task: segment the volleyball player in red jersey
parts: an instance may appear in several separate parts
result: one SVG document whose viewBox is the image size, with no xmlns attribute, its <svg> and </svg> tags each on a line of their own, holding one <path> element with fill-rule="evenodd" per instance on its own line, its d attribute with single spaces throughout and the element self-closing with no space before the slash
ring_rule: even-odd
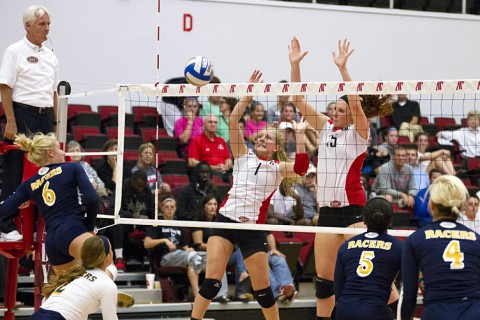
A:
<svg viewBox="0 0 480 320">
<path fill-rule="evenodd" d="M 365 194 L 360 179 L 362 166 L 368 145 L 369 125 L 368 118 L 387 115 L 393 111 L 388 96 L 362 95 L 348 95 L 339 98 L 332 119 L 317 111 L 315 107 L 306 101 L 303 96 L 295 96 L 293 100 L 297 108 L 305 118 L 319 133 L 319 142 L 317 172 L 317 199 L 320 209 L 318 226 L 331 227 L 351 227 L 364 228 L 363 220 L 363 207 L 366 202 Z M 341 244 L 345 242 L 347 235 L 339 234 L 327 234 L 317 233 L 315 240 L 315 256 L 317 276 L 315 279 L 317 303 L 317 319 L 329 319 L 334 306 L 334 288 L 333 281 L 337 252 Z M 334 62 L 340 70 L 343 81 L 352 81 L 346 66 L 348 59 L 354 50 L 349 50 L 350 42 L 338 40 L 338 53 L 332 52 Z M 291 82 L 300 82 L 300 62 L 308 52 L 301 52 L 299 40 L 294 37 L 289 47 L 289 55 L 291 67 Z"/>
<path fill-rule="evenodd" d="M 282 140 L 281 131 L 274 128 L 267 128 L 260 131 L 254 141 L 255 152 L 249 151 L 244 142 L 243 132 L 239 128 L 239 121 L 252 97 L 242 97 L 235 107 L 230 116 L 229 126 L 231 150 L 235 160 L 233 171 L 233 185 L 226 198 L 220 206 L 219 212 L 216 216 L 216 221 L 231 223 L 265 223 L 267 210 L 270 200 L 283 178 L 294 179 L 299 175 L 304 175 L 308 169 L 309 159 L 305 151 L 304 134 L 307 125 L 303 119 L 298 123 L 293 124 L 296 133 L 297 149 L 295 162 L 289 161 L 282 147 Z M 264 231 L 213 229 L 207 244 L 207 262 L 205 279 L 199 292 L 196 296 L 192 314 L 194 320 L 202 319 L 210 302 L 220 290 L 222 277 L 235 244 L 240 247 L 246 265 L 249 272 L 256 299 L 261 306 L 265 319 L 279 319 L 278 307 L 269 283 L 267 247 L 266 235 Z M 259 83 L 262 75 L 260 71 L 255 70 L 249 79 L 251 83 Z"/>
</svg>

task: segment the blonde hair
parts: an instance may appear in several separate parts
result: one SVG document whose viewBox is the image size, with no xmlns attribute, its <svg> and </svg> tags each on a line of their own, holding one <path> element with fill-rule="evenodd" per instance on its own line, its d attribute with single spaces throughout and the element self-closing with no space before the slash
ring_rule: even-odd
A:
<svg viewBox="0 0 480 320">
<path fill-rule="evenodd" d="M 41 133 L 36 133 L 32 138 L 28 138 L 25 134 L 19 134 L 15 136 L 15 141 L 14 143 L 20 147 L 20 149 L 27 152 L 27 159 L 31 162 L 39 166 L 44 166 L 47 162 L 47 150 L 54 150 L 58 142 L 54 133 L 43 134 Z"/>
<path fill-rule="evenodd" d="M 265 131 L 274 133 L 275 139 L 276 144 L 279 146 L 278 150 L 273 153 L 272 159 L 282 162 L 293 162 L 287 155 L 283 147 L 283 143 L 285 138 L 285 130 L 279 129 L 277 127 L 269 125 L 265 128 L 261 130 L 252 137 L 255 145 L 256 141 L 260 132 Z M 287 196 L 291 196 L 296 194 L 292 188 L 293 184 L 297 183 L 301 183 L 303 177 L 297 176 L 299 177 L 284 178 L 282 181 L 282 186 L 284 191 Z"/>
<path fill-rule="evenodd" d="M 107 255 L 105 251 L 106 249 L 104 241 L 98 236 L 87 238 L 83 244 L 81 250 L 81 256 L 82 264 L 73 267 L 67 271 L 58 275 L 51 276 L 49 283 L 45 284 L 42 289 L 42 295 L 47 298 L 58 288 L 66 285 L 84 274 L 86 270 L 97 268 L 101 268 Z"/>
<path fill-rule="evenodd" d="M 462 206 L 468 199 L 468 190 L 460 179 L 455 176 L 445 175 L 437 178 L 431 185 L 428 190 L 430 196 L 430 200 L 436 207 L 431 209 L 434 216 L 445 216 L 457 219 Z"/>
<path fill-rule="evenodd" d="M 149 142 L 145 143 L 144 143 L 140 145 L 139 150 L 139 154 L 141 154 L 145 149 L 150 148 L 152 149 L 153 154 L 155 154 L 156 150 L 153 144 Z"/>
</svg>

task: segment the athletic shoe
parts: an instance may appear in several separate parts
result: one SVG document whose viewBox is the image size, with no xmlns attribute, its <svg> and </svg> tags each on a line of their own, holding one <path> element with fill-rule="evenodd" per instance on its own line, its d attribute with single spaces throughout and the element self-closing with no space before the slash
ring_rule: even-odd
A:
<svg viewBox="0 0 480 320">
<path fill-rule="evenodd" d="M 118 273 L 122 273 L 126 272 L 126 266 L 124 261 L 123 258 L 118 258 L 116 259 L 116 263 L 115 265 L 118 271 Z"/>
<path fill-rule="evenodd" d="M 130 308 L 135 302 L 135 300 L 133 296 L 129 294 L 122 292 L 118 292 L 117 297 L 117 308 Z"/>
<path fill-rule="evenodd" d="M 285 305 L 289 305 L 294 301 L 298 294 L 293 284 L 289 284 L 281 288 L 281 292 L 277 299 L 277 301 Z"/>
<path fill-rule="evenodd" d="M 23 239 L 23 235 L 19 234 L 20 233 L 16 230 L 15 230 L 8 233 L 1 233 L 0 237 L 0 241 L 7 242 L 11 242 L 20 241 Z"/>
<path fill-rule="evenodd" d="M 253 294 L 249 293 L 244 293 L 246 294 L 235 295 L 231 297 L 231 300 L 234 301 L 240 301 L 244 303 L 247 303 L 254 300 L 254 298 Z"/>
<path fill-rule="evenodd" d="M 216 302 L 218 302 L 222 304 L 226 304 L 231 301 L 230 300 L 227 296 L 219 296 L 215 298 L 211 301 Z"/>
<path fill-rule="evenodd" d="M 244 292 L 249 293 L 253 292 L 253 289 L 251 281 L 250 276 L 247 277 L 239 283 L 241 287 L 244 291 Z"/>
</svg>

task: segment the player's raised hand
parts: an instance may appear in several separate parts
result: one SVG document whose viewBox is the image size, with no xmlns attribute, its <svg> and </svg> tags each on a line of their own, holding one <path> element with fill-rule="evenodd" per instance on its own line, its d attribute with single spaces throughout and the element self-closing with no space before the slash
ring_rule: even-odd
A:
<svg viewBox="0 0 480 320">
<path fill-rule="evenodd" d="M 308 125 L 308 123 L 303 116 L 302 116 L 299 122 L 293 121 L 292 124 L 294 130 L 296 134 L 304 134 Z"/>
<path fill-rule="evenodd" d="M 263 80 L 261 80 L 262 75 L 263 75 L 261 71 L 259 70 L 254 70 L 252 74 L 249 79 L 249 83 L 263 83 Z"/>
<path fill-rule="evenodd" d="M 289 46 L 288 45 L 289 53 L 289 59 L 291 64 L 299 64 L 302 60 L 308 53 L 308 51 L 302 52 L 301 49 L 300 44 L 297 38 L 293 37 Z"/>
<path fill-rule="evenodd" d="M 350 56 L 354 51 L 354 49 L 350 50 L 349 52 L 350 42 L 346 39 L 344 39 L 343 42 L 340 39 L 338 42 L 338 56 L 335 51 L 332 51 L 332 54 L 334 62 L 339 68 L 342 68 L 346 66 L 347 61 Z"/>
</svg>

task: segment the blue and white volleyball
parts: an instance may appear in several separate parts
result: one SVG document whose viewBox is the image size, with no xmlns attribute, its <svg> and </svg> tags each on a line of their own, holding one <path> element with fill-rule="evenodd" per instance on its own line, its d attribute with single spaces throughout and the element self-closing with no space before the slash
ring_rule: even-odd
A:
<svg viewBox="0 0 480 320">
<path fill-rule="evenodd" d="M 184 74 L 186 80 L 191 84 L 195 86 L 202 86 L 208 84 L 212 80 L 213 76 L 213 64 L 205 57 L 201 56 L 197 56 L 188 60 L 185 67 Z"/>
</svg>

